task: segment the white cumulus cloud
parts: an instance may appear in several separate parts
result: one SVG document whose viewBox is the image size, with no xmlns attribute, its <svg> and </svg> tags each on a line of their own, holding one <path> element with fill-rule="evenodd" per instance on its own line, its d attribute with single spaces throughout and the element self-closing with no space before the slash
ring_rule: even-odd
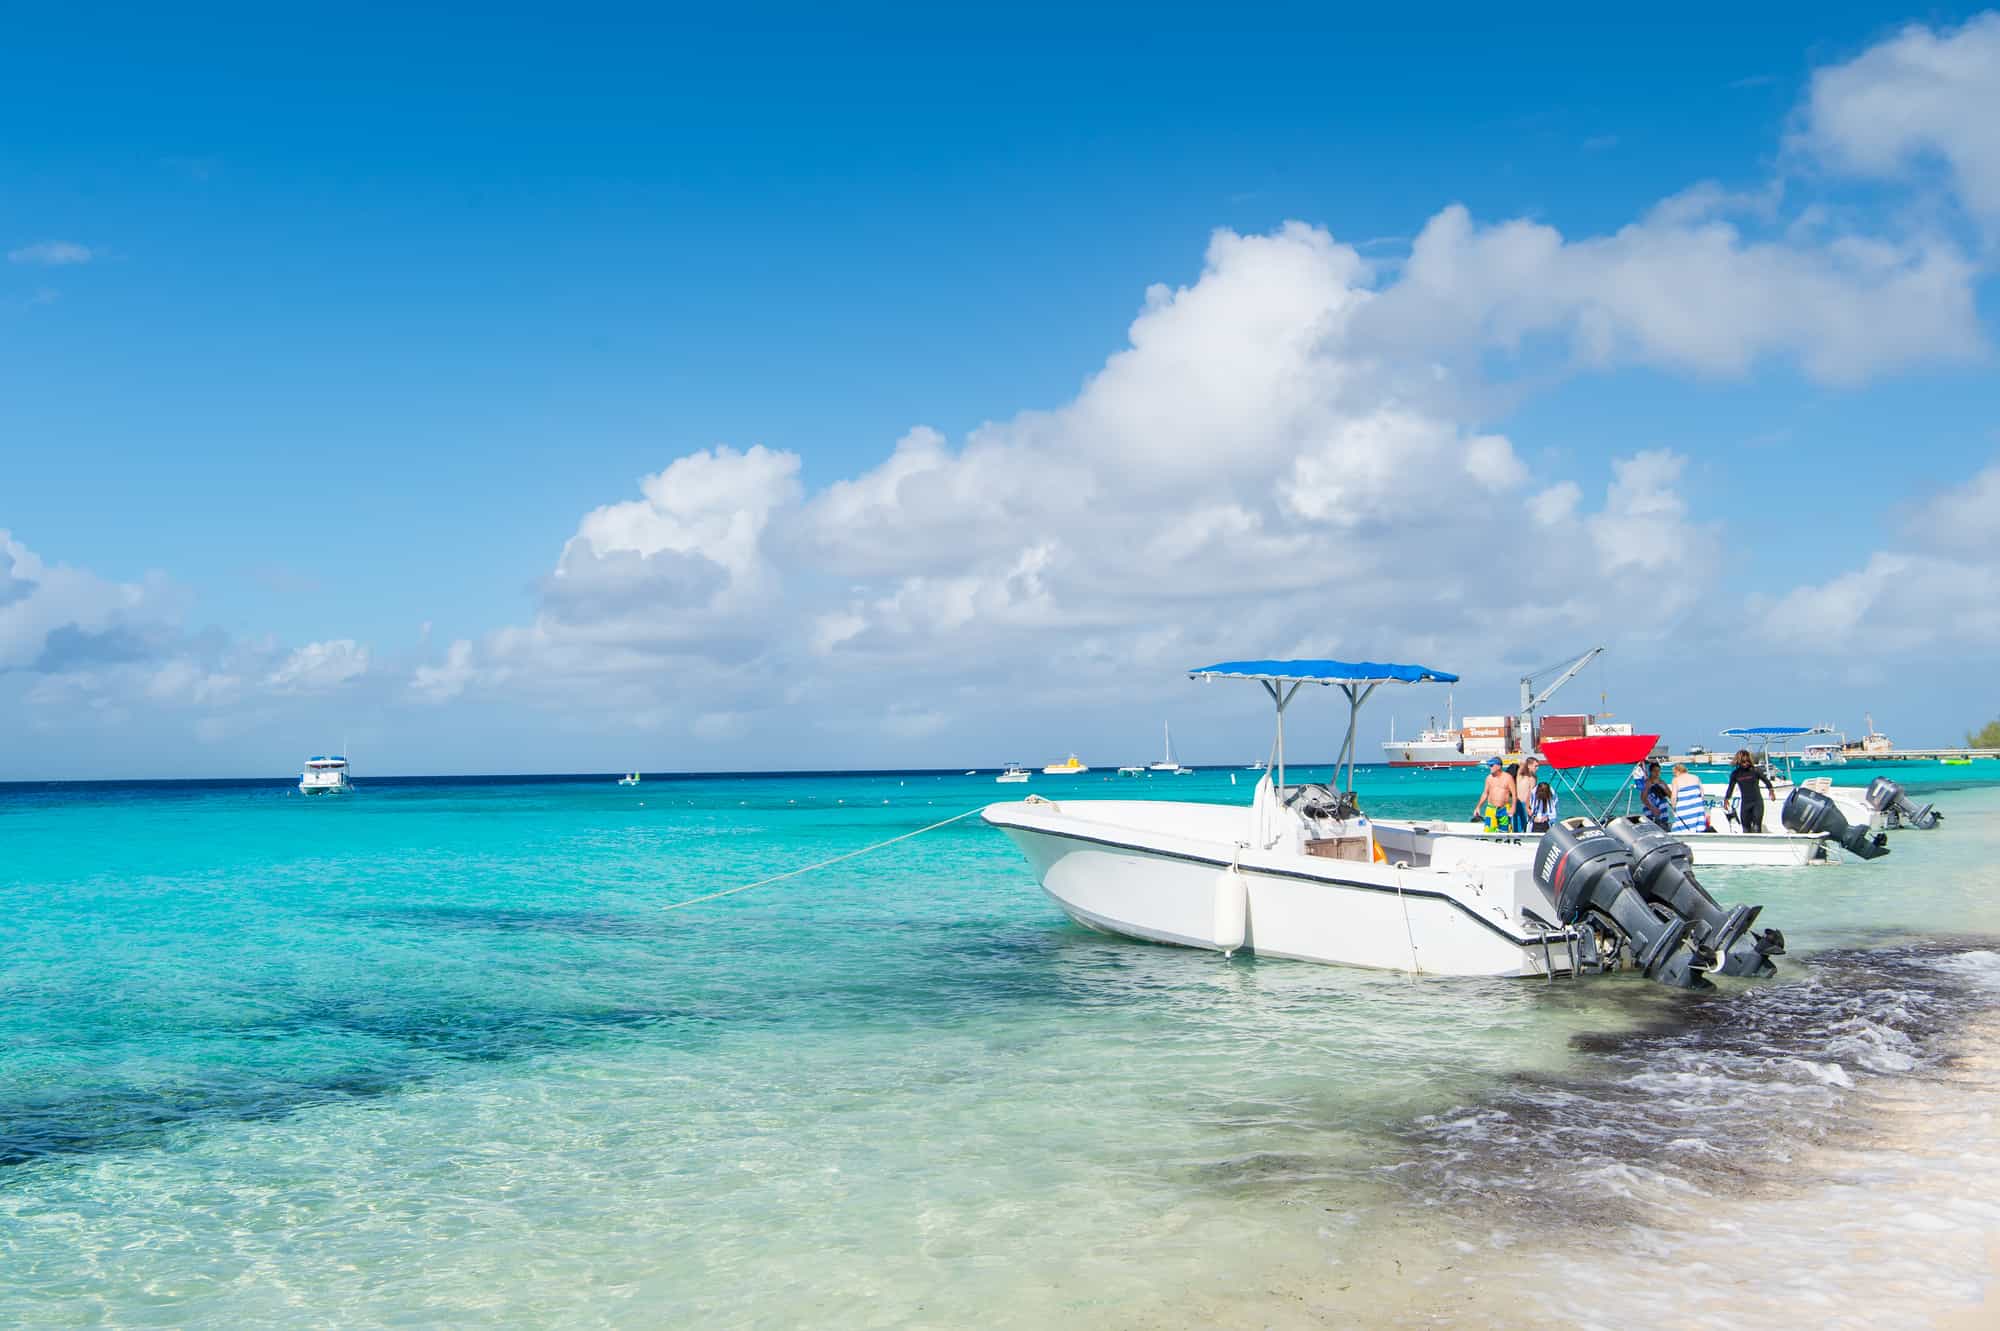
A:
<svg viewBox="0 0 2000 1331">
<path fill-rule="evenodd" d="M 267 686 L 279 692 L 319 692 L 336 688 L 357 678 L 367 671 L 370 655 L 368 649 L 350 638 L 307 643 L 293 650 L 266 678 Z"/>
<path fill-rule="evenodd" d="M 1940 167 L 1967 210 L 1990 227 L 2000 227 L 2000 64 L 2000 13 L 1987 11 L 1952 31 L 1913 24 L 1848 62 L 1814 72 L 1799 143 L 1836 170 L 1883 179 L 1904 179 L 1928 163 Z"/>
<path fill-rule="evenodd" d="M 410 683 L 411 692 L 423 701 L 437 703 L 448 701 L 462 693 L 474 675 L 473 645 L 469 640 L 459 639 L 452 643 L 443 662 L 435 665 L 425 664 L 414 669 Z"/>
</svg>

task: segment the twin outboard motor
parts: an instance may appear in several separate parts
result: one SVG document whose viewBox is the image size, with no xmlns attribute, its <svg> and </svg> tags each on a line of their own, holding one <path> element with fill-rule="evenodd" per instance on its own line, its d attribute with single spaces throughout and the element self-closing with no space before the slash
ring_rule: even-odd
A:
<svg viewBox="0 0 2000 1331">
<path fill-rule="evenodd" d="M 1867 827 L 1850 825 L 1829 795 L 1807 787 L 1796 787 L 1788 796 L 1781 812 L 1781 823 L 1790 831 L 1832 839 L 1853 854 L 1864 859 L 1874 859 L 1889 853 L 1886 835 L 1877 833 L 1871 836 Z"/>
<path fill-rule="evenodd" d="M 1785 952 L 1783 935 L 1773 928 L 1752 934 L 1761 906 L 1721 907 L 1693 877 L 1689 847 L 1642 818 L 1623 818 L 1598 826 L 1578 821 L 1553 825 L 1538 844 L 1534 865 L 1535 879 L 1548 893 L 1563 924 L 1574 925 L 1592 919 L 1615 930 L 1632 944 L 1636 967 L 1649 978 L 1674 987 L 1706 988 L 1705 971 L 1758 978 L 1776 973 L 1770 958 Z"/>
<path fill-rule="evenodd" d="M 1673 987 L 1694 988 L 1707 984 L 1701 973 L 1713 965 L 1714 953 L 1689 950 L 1693 922 L 1649 902 L 1634 882 L 1632 853 L 1623 842 L 1599 826 L 1557 823 L 1544 833 L 1535 853 L 1535 879 L 1548 893 L 1563 924 L 1574 925 L 1594 915 L 1632 942 L 1637 967 L 1648 977 Z"/>
<path fill-rule="evenodd" d="M 1770 957 L 1785 953 L 1783 934 L 1775 929 L 1749 933 L 1763 907 L 1743 904 L 1724 910 L 1692 874 L 1693 854 L 1688 845 L 1643 818 L 1629 817 L 1605 822 L 1604 830 L 1627 849 L 1632 859 L 1632 880 L 1643 897 L 1692 922 L 1690 940 L 1697 949 L 1713 953 L 1716 971 L 1733 976 L 1764 977 L 1776 973 Z"/>
<path fill-rule="evenodd" d="M 1933 830 L 1942 818 L 1932 805 L 1915 806 L 1908 800 L 1899 784 L 1886 777 L 1877 776 L 1870 784 L 1866 791 L 1864 799 L 1869 808 L 1889 816 L 1899 826 L 1905 825 L 1922 830 Z"/>
</svg>

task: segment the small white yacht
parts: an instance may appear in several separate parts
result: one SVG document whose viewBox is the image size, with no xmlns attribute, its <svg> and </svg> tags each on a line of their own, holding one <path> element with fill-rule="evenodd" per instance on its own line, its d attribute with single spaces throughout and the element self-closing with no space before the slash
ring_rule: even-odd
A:
<svg viewBox="0 0 2000 1331">
<path fill-rule="evenodd" d="M 1456 682 L 1457 676 L 1419 666 L 1366 662 L 1261 660 L 1223 663 L 1190 671 L 1195 680 L 1240 679 L 1262 684 L 1277 708 L 1271 770 L 1259 779 L 1250 807 L 1181 801 L 1030 798 L 987 806 L 981 816 L 1020 848 L 1044 890 L 1074 922 L 1100 932 L 1189 947 L 1323 963 L 1458 976 L 1536 976 L 1630 967 L 1666 984 L 1700 988 L 1706 972 L 1769 975 L 1784 940 L 1774 931 L 1750 934 L 1758 907 L 1721 908 L 1688 873 L 1685 851 L 1649 825 L 1562 823 L 1539 835 L 1486 837 L 1470 824 L 1369 818 L 1354 794 L 1356 722 L 1361 707 L 1382 683 Z M 1337 761 L 1347 767 L 1346 788 L 1285 783 L 1285 709 L 1306 685 L 1338 688 L 1350 705 L 1347 734 Z"/>
<path fill-rule="evenodd" d="M 1169 723 L 1163 722 L 1164 746 L 1164 756 L 1162 760 L 1149 765 L 1148 770 L 1154 773 L 1181 775 L 1192 774 L 1192 769 L 1185 767 L 1174 758 L 1171 746 L 1171 736 Z"/>
<path fill-rule="evenodd" d="M 298 787 L 300 793 L 306 795 L 325 795 L 350 793 L 354 788 L 348 776 L 348 764 L 345 756 L 332 756 L 316 755 L 306 760 Z"/>
<path fill-rule="evenodd" d="M 1005 784 L 1016 783 L 1026 783 L 1030 778 L 1030 773 L 1028 769 L 1018 763 L 1009 763 L 1002 772 L 995 777 L 996 782 Z"/>
</svg>

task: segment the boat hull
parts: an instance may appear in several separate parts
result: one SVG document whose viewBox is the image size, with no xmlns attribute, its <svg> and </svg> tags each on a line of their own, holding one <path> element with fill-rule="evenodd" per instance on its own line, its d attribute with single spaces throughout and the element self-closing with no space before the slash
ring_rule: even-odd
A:
<svg viewBox="0 0 2000 1331">
<path fill-rule="evenodd" d="M 1260 956 L 1377 969 L 1460 976 L 1539 976 L 1568 970 L 1568 945 L 1561 934 L 1551 934 L 1547 951 L 1518 912 L 1524 886 L 1545 919 L 1554 911 L 1532 882 L 1526 853 L 1500 854 L 1484 868 L 1457 875 L 1246 849 L 1223 837 L 1179 836 L 1064 815 L 1053 806 L 1009 805 L 990 806 L 983 815 L 1019 847 L 1043 889 L 1070 920 L 1098 932 L 1160 943 L 1227 952 L 1240 948 Z M 1240 916 L 1228 909 L 1228 896 L 1238 890 L 1244 895 Z M 1177 811 L 1203 810 L 1211 806 L 1176 805 Z M 1246 810 L 1224 809 L 1247 821 Z"/>
<path fill-rule="evenodd" d="M 1483 757 L 1467 755 L 1457 743 L 1449 741 L 1417 739 L 1406 741 L 1393 741 L 1383 744 L 1384 760 L 1391 767 L 1420 767 L 1431 768 L 1470 767 L 1485 762 Z"/>
<path fill-rule="evenodd" d="M 1690 848 L 1695 869 L 1742 867 L 1796 867 L 1837 862 L 1824 839 L 1787 832 L 1748 833 L 1731 831 L 1675 833 L 1675 838 Z"/>
<path fill-rule="evenodd" d="M 1864 788 L 1836 785 L 1826 782 L 1814 782 L 1811 787 L 1819 790 L 1833 800 L 1837 809 L 1851 825 L 1865 827 L 1872 831 L 1882 831 L 1888 824 L 1883 812 L 1868 807 Z M 1735 823 L 1734 802 L 1730 796 L 1727 782 L 1704 782 L 1702 787 L 1716 818 L 1731 824 Z M 1764 817 L 1766 827 L 1774 827 L 1780 817 L 1786 801 L 1796 787 L 1792 781 L 1776 780 L 1773 793 L 1766 796 Z"/>
</svg>

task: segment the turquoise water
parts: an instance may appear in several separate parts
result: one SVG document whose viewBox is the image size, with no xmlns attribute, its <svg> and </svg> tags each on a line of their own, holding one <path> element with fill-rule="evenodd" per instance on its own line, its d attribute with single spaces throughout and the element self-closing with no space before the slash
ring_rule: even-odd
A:
<svg viewBox="0 0 2000 1331">
<path fill-rule="evenodd" d="M 1718 897 L 1760 900 L 1794 946 L 1780 982 L 1691 997 L 1617 977 L 1584 984 L 1425 980 L 1143 946 L 1094 936 L 1063 921 L 1003 837 L 970 819 L 815 874 L 681 912 L 659 908 L 863 846 L 1023 789 L 934 774 L 570 782 L 369 782 L 350 800 L 305 801 L 280 784 L 0 787 L 0 948 L 0 1325 L 1082 1326 L 1486 1315 L 1571 1320 L 1559 1299 L 1488 1309 L 1478 1271 L 1518 1272 L 1520 1245 L 1564 1230 L 1606 1270 L 1736 1205 L 1750 1230 L 1841 1175 L 1814 1155 L 1876 1133 L 1897 1096 L 1983 1093 L 1954 1080 L 2000 978 L 2000 765 L 1891 770 L 1948 812 L 1944 831 L 1900 834 L 1878 864 L 1705 876 Z M 1365 770 L 1364 802 L 1377 813 L 1462 813 L 1477 789 L 1468 775 Z M 1253 773 L 1177 778 L 1037 778 L 1028 791 L 1248 801 Z"/>
</svg>

